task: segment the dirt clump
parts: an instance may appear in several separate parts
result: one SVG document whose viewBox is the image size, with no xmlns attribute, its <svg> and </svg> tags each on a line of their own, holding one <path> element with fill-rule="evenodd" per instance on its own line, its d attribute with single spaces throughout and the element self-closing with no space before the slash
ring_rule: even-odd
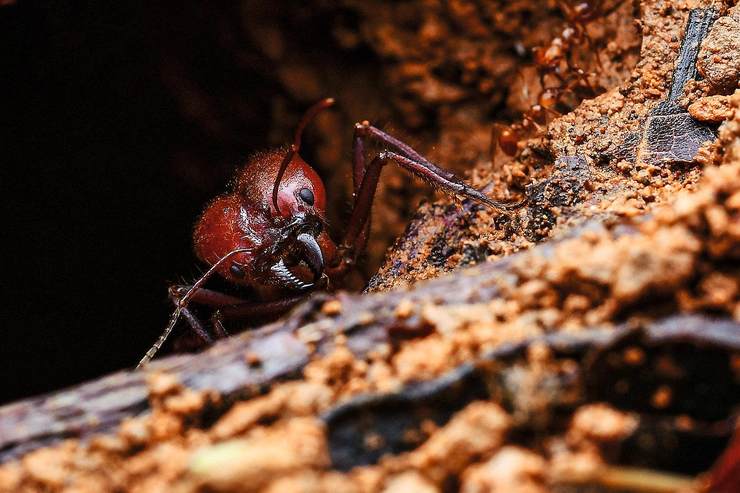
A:
<svg viewBox="0 0 740 493">
<path fill-rule="evenodd" d="M 470 468 L 462 479 L 461 491 L 467 493 L 479 493 L 491 491 L 509 491 L 519 493 L 541 493 L 547 491 L 544 486 L 547 463 L 538 455 L 526 450 L 510 446 L 505 446 L 484 463 Z"/>
<path fill-rule="evenodd" d="M 711 33 L 702 44 L 697 63 L 698 70 L 710 85 L 714 91 L 720 91 L 724 92 L 734 90 L 740 80 L 740 60 L 736 55 L 740 49 L 740 6 L 736 5 L 730 8 L 726 15 L 717 20 Z"/>
<path fill-rule="evenodd" d="M 732 117 L 733 111 L 730 105 L 730 101 L 729 96 L 719 95 L 715 95 L 702 98 L 691 104 L 688 108 L 689 114 L 696 120 L 706 122 L 719 123 L 727 120 Z"/>
</svg>

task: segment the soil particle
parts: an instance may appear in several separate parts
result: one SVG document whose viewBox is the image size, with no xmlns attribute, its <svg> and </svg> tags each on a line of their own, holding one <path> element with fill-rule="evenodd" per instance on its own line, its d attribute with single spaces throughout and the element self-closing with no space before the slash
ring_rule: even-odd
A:
<svg viewBox="0 0 740 493">
<path fill-rule="evenodd" d="M 409 471 L 392 477 L 387 480 L 383 493 L 403 493 L 408 492 L 431 493 L 437 493 L 441 490 L 419 473 L 414 471 Z"/>
<path fill-rule="evenodd" d="M 321 310 L 323 314 L 330 315 L 336 315 L 342 312 L 342 306 L 340 300 L 330 300 L 323 305 Z"/>
<path fill-rule="evenodd" d="M 321 424 L 310 418 L 297 418 L 267 430 L 257 430 L 244 439 L 231 440 L 214 445 L 195 452 L 188 465 L 188 475 L 191 479 L 192 491 L 205 488 L 211 491 L 257 491 L 279 476 L 307 467 L 325 467 L 328 463 L 328 454 Z M 290 438 L 300 436 L 301 440 L 295 441 Z"/>
<path fill-rule="evenodd" d="M 740 81 L 740 36 L 740 5 L 730 8 L 727 14 L 716 21 L 709 35 L 702 44 L 697 63 L 697 67 L 702 76 L 706 79 L 715 91 L 727 93 L 735 89 Z"/>
<path fill-rule="evenodd" d="M 439 430 L 426 442 L 413 452 L 390 458 L 382 463 L 383 467 L 389 470 L 403 470 L 410 468 L 421 472 L 435 484 L 440 485 L 450 476 L 459 474 L 473 458 L 489 454 L 501 446 L 510 425 L 510 418 L 498 405 L 491 403 L 475 402 L 456 415 L 449 423 Z"/>
<path fill-rule="evenodd" d="M 728 96 L 719 95 L 703 97 L 695 102 L 689 105 L 688 109 L 690 116 L 696 120 L 706 122 L 719 123 L 732 118 L 733 112 L 730 106 L 730 101 Z"/>
<path fill-rule="evenodd" d="M 238 436 L 245 432 L 259 422 L 281 416 L 306 416 L 314 414 L 327 407 L 331 401 L 331 390 L 323 385 L 310 382 L 301 382 L 299 383 L 287 383 L 264 396 L 236 404 L 214 424 L 209 433 L 214 440 L 221 440 Z"/>
<path fill-rule="evenodd" d="M 373 490 L 361 487 L 360 481 L 353 481 L 352 478 L 336 473 L 321 473 L 314 471 L 306 471 L 295 474 L 290 474 L 284 477 L 278 478 L 273 481 L 263 490 L 267 493 L 282 493 L 286 492 L 305 493 L 327 493 L 334 492 L 359 493 Z"/>
<path fill-rule="evenodd" d="M 545 487 L 547 467 L 547 463 L 540 455 L 522 448 L 511 446 L 505 446 L 484 463 L 470 467 L 462 477 L 461 488 L 461 493 L 483 493 L 496 491 L 518 493 L 543 493 L 549 490 Z"/>
<path fill-rule="evenodd" d="M 401 319 L 405 319 L 410 317 L 413 314 L 414 306 L 413 302 L 411 300 L 404 298 L 399 303 L 396 308 L 395 313 L 396 316 Z"/>
<path fill-rule="evenodd" d="M 599 441 L 612 441 L 625 438 L 633 432 L 637 425 L 637 421 L 635 417 L 603 404 L 595 404 L 582 407 L 574 414 L 569 432 L 572 437 L 577 439 L 581 438 Z"/>
<path fill-rule="evenodd" d="M 147 377 L 147 382 L 150 398 L 153 399 L 157 399 L 174 393 L 182 389 L 182 387 L 175 376 L 163 373 L 153 373 Z"/>
<path fill-rule="evenodd" d="M 603 466 L 603 460 L 595 447 L 582 448 L 581 450 L 568 448 L 564 443 L 555 441 L 551 446 L 550 450 L 551 458 L 549 462 L 549 466 L 548 475 L 552 482 L 557 483 L 563 483 L 578 482 L 583 478 L 594 477 L 600 470 Z"/>
</svg>

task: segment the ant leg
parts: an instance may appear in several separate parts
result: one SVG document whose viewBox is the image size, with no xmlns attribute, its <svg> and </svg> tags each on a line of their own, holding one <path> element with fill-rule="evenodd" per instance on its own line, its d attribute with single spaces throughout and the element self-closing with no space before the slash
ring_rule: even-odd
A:
<svg viewBox="0 0 740 493">
<path fill-rule="evenodd" d="M 589 80 L 589 73 L 586 72 L 577 65 L 573 64 L 572 69 L 575 73 L 584 86 L 593 94 L 597 94 L 596 88 L 593 86 Z"/>
<path fill-rule="evenodd" d="M 352 169 L 354 206 L 344 239 L 339 245 L 341 251 L 337 256 L 338 262 L 333 265 L 327 267 L 326 272 L 330 279 L 338 279 L 345 275 L 356 260 L 356 252 L 364 251 L 369 234 L 370 224 L 370 208 L 375 192 L 375 186 L 372 192 L 372 196 L 365 212 L 356 214 L 359 195 L 367 172 L 365 141 L 367 137 L 367 130 L 370 126 L 368 121 L 355 124 L 353 136 L 352 159 Z M 377 186 L 377 178 L 374 185 Z"/>
<path fill-rule="evenodd" d="M 244 303 L 244 299 L 239 297 L 233 296 L 206 288 L 197 288 L 191 295 L 191 301 L 199 304 L 214 307 L 219 307 Z M 178 285 L 173 287 L 170 289 L 176 291 L 177 295 L 182 296 L 189 291 L 193 287 L 186 285 Z"/>
<path fill-rule="evenodd" d="M 339 268 L 350 265 L 356 258 L 357 252 L 361 251 L 363 233 L 369 222 L 370 213 L 381 171 L 388 159 L 383 152 L 376 157 L 373 160 L 365 171 L 362 181 L 358 191 L 355 195 L 355 200 L 350 219 L 342 241 L 340 247 L 346 249 L 345 253 L 349 258 L 350 262 L 343 261 Z"/>
<path fill-rule="evenodd" d="M 223 320 L 242 320 L 254 317 L 276 316 L 285 313 L 307 297 L 305 293 L 284 298 L 280 300 L 264 302 L 243 302 L 239 304 L 221 307 L 219 311 Z"/>
<path fill-rule="evenodd" d="M 451 175 L 430 162 L 410 146 L 406 144 L 387 133 L 373 126 L 368 121 L 364 121 L 356 125 L 355 130 L 355 135 L 376 140 L 385 145 L 395 149 L 398 153 L 418 162 L 423 163 L 429 168 L 438 170 L 445 174 Z"/>
<path fill-rule="evenodd" d="M 211 319 L 213 330 L 219 339 L 225 338 L 229 335 L 223 324 L 223 316 L 220 310 L 216 309 L 213 313 Z"/>
<path fill-rule="evenodd" d="M 229 336 L 223 325 L 223 320 L 240 320 L 252 317 L 260 317 L 278 315 L 287 311 L 307 297 L 303 294 L 287 297 L 277 301 L 250 301 L 209 289 L 199 288 L 193 292 L 191 301 L 199 304 L 216 308 L 211 320 L 218 339 Z M 180 293 L 188 291 L 191 287 L 184 285 L 172 288 Z"/>
<path fill-rule="evenodd" d="M 214 315 L 218 321 L 244 319 L 251 316 L 258 317 L 273 315 L 277 315 L 288 310 L 307 297 L 303 294 L 287 297 L 277 301 L 250 301 L 209 289 L 201 288 L 194 290 L 190 301 L 200 304 L 216 308 Z M 190 290 L 190 286 L 183 285 L 173 288 L 181 292 Z M 220 337 L 228 335 L 223 331 L 224 335 Z"/>
<path fill-rule="evenodd" d="M 284 313 L 301 301 L 305 299 L 307 295 L 299 295 L 272 302 L 248 302 L 240 298 L 200 287 L 206 275 L 192 286 L 179 285 L 170 287 L 170 298 L 175 305 L 175 309 L 171 316 L 167 327 L 138 364 L 136 368 L 140 368 L 150 361 L 163 344 L 174 328 L 180 316 L 184 317 L 197 336 L 207 344 L 213 343 L 213 339 L 203 327 L 200 322 L 187 307 L 187 303 L 194 302 L 207 306 L 220 307 L 213 315 L 213 326 L 218 338 L 228 337 L 228 333 L 221 322 L 222 319 L 243 319 L 251 317 L 259 317 Z M 208 272 L 215 270 L 213 266 Z M 225 256 L 222 260 L 229 257 Z"/>
<path fill-rule="evenodd" d="M 189 325 L 191 329 L 204 344 L 207 345 L 212 343 L 213 339 L 208 333 L 202 325 L 200 321 L 192 313 L 188 308 L 184 308 L 181 313 L 183 317 Z"/>
<path fill-rule="evenodd" d="M 361 123 L 356 123 L 353 138 L 353 196 L 356 201 L 366 171 L 366 164 L 365 135 L 363 130 L 370 122 L 364 121 Z M 370 224 L 370 216 L 369 213 L 364 225 L 353 245 L 356 252 L 364 251 L 369 236 Z"/>
<path fill-rule="evenodd" d="M 382 169 L 389 161 L 393 161 L 404 168 L 431 183 L 441 188 L 449 194 L 467 197 L 498 209 L 514 208 L 520 206 L 522 202 L 515 204 L 504 204 L 494 201 L 479 191 L 471 187 L 451 173 L 445 171 L 423 158 L 423 162 L 419 162 L 404 155 L 391 151 L 383 151 L 375 158 L 367 168 L 355 202 L 350 220 L 341 245 L 348 249 L 353 259 L 357 252 L 356 245 L 364 226 L 368 219 Z M 420 156 L 414 150 L 390 136 L 376 129 L 382 135 L 386 135 L 394 144 L 398 143 L 404 151 L 413 156 Z M 371 129 L 375 127 L 365 127 Z"/>
<path fill-rule="evenodd" d="M 216 272 L 216 270 L 235 254 L 249 252 L 252 250 L 245 248 L 237 248 L 227 253 L 216 262 L 189 288 L 187 292 L 178 297 L 178 301 L 165 329 L 137 364 L 136 369 L 140 368 L 150 361 L 165 342 L 171 333 L 184 309 L 186 309 L 195 291 L 199 290 L 204 283 Z"/>
<path fill-rule="evenodd" d="M 493 200 L 483 193 L 467 184 L 455 175 L 439 167 L 425 158 L 411 147 L 390 135 L 364 121 L 361 130 L 368 138 L 372 138 L 395 150 L 396 152 L 384 151 L 385 158 L 394 160 L 400 165 L 418 176 L 452 195 L 463 196 L 480 203 L 499 210 L 516 209 L 523 203 L 504 203 Z M 373 166 L 372 162 L 365 173 L 367 174 Z M 363 179 L 362 187 L 365 185 L 365 179 Z M 377 176 L 375 180 L 377 186 Z"/>
<path fill-rule="evenodd" d="M 181 314 L 197 337 L 205 344 L 209 344 L 213 342 L 212 338 L 204 328 L 200 321 L 197 318 L 187 307 L 181 308 Z M 169 290 L 169 298 L 177 308 L 181 300 L 181 297 L 179 287 L 172 286 Z"/>
<path fill-rule="evenodd" d="M 355 195 L 357 194 L 361 185 L 365 172 L 366 168 L 365 137 L 364 128 L 369 125 L 369 122 L 365 121 L 364 122 L 355 124 L 353 139 L 353 191 Z"/>
<path fill-rule="evenodd" d="M 584 29 L 583 36 L 586 42 L 587 48 L 589 52 L 594 53 L 599 73 L 604 73 L 604 67 L 601 60 L 600 53 L 596 47 L 592 39 L 586 30 L 586 28 L 584 25 L 583 31 Z"/>
</svg>

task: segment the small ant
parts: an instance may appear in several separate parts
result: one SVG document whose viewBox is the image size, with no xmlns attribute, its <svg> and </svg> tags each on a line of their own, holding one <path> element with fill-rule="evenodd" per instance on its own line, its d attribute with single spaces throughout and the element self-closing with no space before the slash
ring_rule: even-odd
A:
<svg viewBox="0 0 740 493">
<path fill-rule="evenodd" d="M 573 4 L 566 0 L 557 0 L 559 5 L 567 20 L 567 24 L 559 36 L 555 37 L 547 47 L 538 47 L 534 49 L 534 59 L 536 68 L 539 74 L 542 91 L 537 105 L 550 110 L 561 101 L 562 94 L 574 93 L 579 89 L 585 89 L 594 95 L 598 92 L 589 79 L 592 74 L 588 73 L 578 66 L 574 60 L 574 48 L 585 42 L 588 52 L 594 52 L 598 72 L 603 72 L 603 67 L 598 50 L 594 50 L 593 41 L 587 31 L 587 25 L 596 19 L 610 14 L 622 4 L 618 1 L 606 11 L 602 0 L 595 0 Z M 557 85 L 548 85 L 548 75 L 551 83 L 554 78 Z"/>
<path fill-rule="evenodd" d="M 563 104 L 563 95 L 572 94 L 578 100 L 577 92 L 585 90 L 589 94 L 596 95 L 599 91 L 589 80 L 590 74 L 586 72 L 573 61 L 573 50 L 575 46 L 585 42 L 589 51 L 594 51 L 599 72 L 604 70 L 598 51 L 593 49 L 593 42 L 587 32 L 586 26 L 595 19 L 609 15 L 620 6 L 622 2 L 617 2 L 608 9 L 604 9 L 604 3 L 600 0 L 595 0 L 573 4 L 566 0 L 558 0 L 558 4 L 568 23 L 559 36 L 555 37 L 547 46 L 534 48 L 533 52 L 536 69 L 539 75 L 542 90 L 536 103 L 522 115 L 522 121 L 507 127 L 500 125 L 494 125 L 492 135 L 492 156 L 496 145 L 506 154 L 513 157 L 519 153 L 519 142 L 534 129 L 539 132 L 547 122 L 547 115 L 561 116 L 556 106 Z"/>
<path fill-rule="evenodd" d="M 491 142 L 491 155 L 493 160 L 495 153 L 495 145 L 501 148 L 504 153 L 512 157 L 517 155 L 519 151 L 519 142 L 534 129 L 538 132 L 543 131 L 543 127 L 547 122 L 547 114 L 550 113 L 556 116 L 561 116 L 553 107 L 559 102 L 559 94 L 554 89 L 548 88 L 540 95 L 538 104 L 532 105 L 529 110 L 523 114 L 521 122 L 513 124 L 507 127 L 501 124 L 494 124 L 492 131 Z M 552 103 L 549 99 L 553 99 Z"/>
<path fill-rule="evenodd" d="M 338 246 L 327 234 L 325 217 L 326 199 L 324 185 L 316 172 L 299 155 L 303 130 L 317 114 L 333 105 L 335 99 L 327 98 L 309 108 L 297 126 L 292 145 L 258 154 L 237 172 L 232 191 L 216 198 L 206 208 L 194 228 L 194 249 L 198 259 L 211 267 L 190 286 L 178 285 L 170 287 L 169 294 L 175 308 L 164 331 L 138 364 L 137 368 L 149 362 L 166 340 L 182 315 L 197 337 L 205 343 L 212 342 L 212 337 L 189 308 L 191 303 L 212 307 L 215 311 L 212 319 L 213 331 L 218 338 L 227 336 L 222 320 L 281 315 L 300 301 L 312 290 L 333 288 L 355 264 L 368 239 L 371 209 L 382 168 L 391 161 L 451 195 L 465 197 L 497 210 L 516 209 L 521 203 L 500 203 L 429 161 L 411 147 L 365 121 L 355 124 L 353 143 L 353 167 L 354 203 L 348 225 Z M 216 273 L 234 288 L 251 289 L 260 301 L 248 301 L 239 296 L 208 289 L 203 286 Z M 385 148 L 367 165 L 366 144 L 369 140 L 378 142 Z"/>
<path fill-rule="evenodd" d="M 563 30 L 559 38 L 569 54 L 571 54 L 572 47 L 581 42 L 585 42 L 588 51 L 594 53 L 599 72 L 603 71 L 603 65 L 598 50 L 595 49 L 593 40 L 589 35 L 587 29 L 588 24 L 599 18 L 603 18 L 609 16 L 623 4 L 622 0 L 617 1 L 607 8 L 603 0 L 594 0 L 577 2 L 574 4 L 567 0 L 557 0 L 558 5 L 566 18 L 568 24 Z"/>
</svg>

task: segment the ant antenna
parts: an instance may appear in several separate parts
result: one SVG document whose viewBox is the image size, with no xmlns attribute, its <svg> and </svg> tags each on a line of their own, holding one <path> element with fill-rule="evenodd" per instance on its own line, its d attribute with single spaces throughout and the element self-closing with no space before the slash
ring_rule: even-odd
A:
<svg viewBox="0 0 740 493">
<path fill-rule="evenodd" d="M 333 105 L 335 102 L 334 98 L 326 98 L 316 103 L 307 110 L 300 121 L 296 129 L 294 136 L 294 141 L 291 145 L 279 168 L 273 188 L 272 199 L 275 210 L 280 213 L 278 202 L 278 191 L 279 185 L 290 162 L 295 154 L 299 152 L 301 144 L 301 139 L 303 131 L 308 124 L 315 118 L 317 114 Z"/>
<path fill-rule="evenodd" d="M 136 370 L 140 368 L 151 360 L 162 346 L 174 328 L 178 320 L 183 309 L 186 308 L 188 303 L 196 291 L 209 279 L 223 263 L 235 254 L 250 252 L 250 248 L 238 248 L 229 252 L 222 257 L 207 270 L 189 289 L 184 296 L 177 301 L 176 307 L 171 316 L 166 328 L 140 361 L 136 367 Z"/>
</svg>

